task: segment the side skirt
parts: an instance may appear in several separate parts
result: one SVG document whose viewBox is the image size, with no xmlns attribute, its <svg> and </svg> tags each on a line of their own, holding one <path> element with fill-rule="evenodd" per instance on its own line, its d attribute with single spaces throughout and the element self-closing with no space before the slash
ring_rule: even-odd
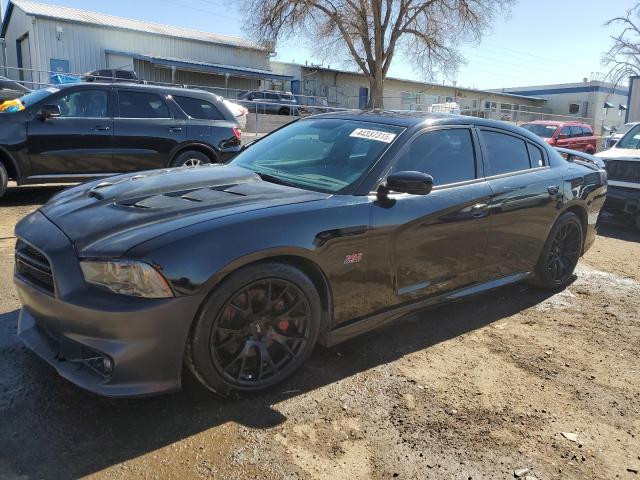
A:
<svg viewBox="0 0 640 480">
<path fill-rule="evenodd" d="M 325 339 L 324 344 L 329 347 L 338 344 L 358 335 L 425 308 L 437 304 L 457 300 L 482 293 L 500 287 L 523 281 L 533 276 L 533 272 L 523 272 L 494 280 L 453 291 L 437 296 L 407 304 L 394 309 L 363 318 L 355 320 L 345 325 L 339 327 L 327 333 Z"/>
<path fill-rule="evenodd" d="M 18 185 L 35 185 L 40 184 L 63 183 L 79 183 L 91 180 L 115 176 L 119 173 L 96 173 L 94 174 L 61 174 L 39 175 L 30 176 L 22 179 L 17 182 Z"/>
</svg>

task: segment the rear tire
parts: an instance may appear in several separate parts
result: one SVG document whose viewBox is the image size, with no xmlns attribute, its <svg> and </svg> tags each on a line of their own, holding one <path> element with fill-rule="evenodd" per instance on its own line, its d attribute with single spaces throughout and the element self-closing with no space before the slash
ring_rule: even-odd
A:
<svg viewBox="0 0 640 480">
<path fill-rule="evenodd" d="M 204 303 L 193 325 L 186 352 L 186 363 L 196 378 L 206 387 L 220 396 L 237 398 L 245 394 L 262 392 L 282 382 L 296 371 L 312 352 L 319 335 L 322 315 L 321 302 L 315 285 L 305 274 L 290 265 L 277 263 L 264 263 L 243 268 L 233 273 L 217 287 L 212 292 Z"/>
<path fill-rule="evenodd" d="M 281 115 L 290 115 L 290 110 L 287 108 L 281 108 L 278 113 Z"/>
<path fill-rule="evenodd" d="M 564 288 L 570 281 L 578 261 L 582 253 L 584 238 L 582 223 L 576 214 L 567 212 L 560 216 L 552 228 L 546 241 L 535 270 L 535 277 L 531 282 L 536 286 L 544 289 L 553 290 Z"/>
<path fill-rule="evenodd" d="M 8 183 L 8 173 L 6 169 L 2 163 L 0 163 L 0 197 L 1 199 L 6 192 Z"/>
<path fill-rule="evenodd" d="M 211 163 L 211 159 L 205 154 L 199 151 L 190 150 L 184 152 L 180 154 L 175 158 L 171 164 L 171 167 L 193 167 L 205 165 Z"/>
</svg>

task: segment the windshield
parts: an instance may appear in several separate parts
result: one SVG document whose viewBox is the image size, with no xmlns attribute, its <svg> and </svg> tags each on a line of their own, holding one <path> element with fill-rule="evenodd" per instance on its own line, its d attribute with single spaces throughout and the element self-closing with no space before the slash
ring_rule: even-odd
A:
<svg viewBox="0 0 640 480">
<path fill-rule="evenodd" d="M 634 126 L 625 134 L 615 146 L 615 148 L 622 149 L 640 149 L 640 124 Z"/>
<path fill-rule="evenodd" d="M 631 128 L 637 125 L 638 124 L 633 123 L 631 124 L 625 124 L 619 128 L 616 132 L 613 132 L 613 134 L 619 135 L 623 135 L 627 133 Z"/>
<path fill-rule="evenodd" d="M 551 138 L 558 127 L 554 125 L 534 124 L 525 124 L 521 126 L 538 136 L 542 138 Z"/>
<path fill-rule="evenodd" d="M 400 127 L 364 122 L 339 119 L 315 119 L 298 121 L 264 138 L 234 158 L 231 165 L 247 168 L 259 174 L 265 174 L 292 185 L 313 190 L 332 193 L 342 193 L 357 182 L 373 165 L 380 156 L 402 131 Z"/>
<path fill-rule="evenodd" d="M 59 91 L 60 90 L 49 86 L 49 88 L 38 90 L 33 91 L 19 98 L 20 102 L 27 108 L 39 102 L 48 96 Z"/>
</svg>

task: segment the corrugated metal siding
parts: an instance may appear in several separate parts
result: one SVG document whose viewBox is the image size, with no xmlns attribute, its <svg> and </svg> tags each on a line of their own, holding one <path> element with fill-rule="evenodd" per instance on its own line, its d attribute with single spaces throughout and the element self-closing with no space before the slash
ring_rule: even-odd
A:
<svg viewBox="0 0 640 480">
<path fill-rule="evenodd" d="M 66 7 L 44 4 L 23 0 L 11 0 L 14 4 L 28 14 L 40 17 L 51 18 L 65 21 L 84 23 L 100 26 L 142 32 L 210 43 L 218 43 L 237 47 L 263 50 L 254 43 L 241 37 L 200 31 L 181 27 L 165 25 L 89 11 Z"/>
<path fill-rule="evenodd" d="M 17 80 L 19 78 L 18 71 L 14 69 L 18 67 L 17 58 L 16 40 L 24 35 L 28 33 L 30 37 L 30 46 L 32 54 L 32 67 L 37 69 L 36 62 L 37 61 L 34 54 L 36 49 L 34 41 L 34 36 L 31 27 L 31 19 L 18 9 L 14 9 L 10 23 L 8 26 L 5 38 L 6 42 L 7 62 L 7 67 L 13 67 L 7 70 L 7 77 Z"/>
<path fill-rule="evenodd" d="M 211 44 L 196 41 L 160 36 L 147 33 L 112 29 L 107 27 L 80 24 L 43 18 L 36 18 L 33 25 L 38 44 L 38 48 L 31 48 L 39 56 L 32 61 L 42 70 L 41 81 L 46 81 L 49 75 L 43 72 L 49 69 L 50 58 L 69 60 L 71 73 L 83 73 L 94 69 L 107 67 L 105 49 L 135 53 L 169 57 L 263 69 L 269 69 L 268 55 L 264 52 L 237 48 L 230 46 Z M 57 41 L 56 26 L 62 27 L 63 31 Z M 14 9 L 15 16 L 20 9 Z"/>
</svg>

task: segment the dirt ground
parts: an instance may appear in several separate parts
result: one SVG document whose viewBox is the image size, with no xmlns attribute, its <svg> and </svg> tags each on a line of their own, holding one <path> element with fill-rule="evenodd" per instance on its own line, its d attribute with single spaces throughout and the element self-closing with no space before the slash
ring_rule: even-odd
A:
<svg viewBox="0 0 640 480">
<path fill-rule="evenodd" d="M 12 284 L 14 222 L 55 192 L 55 188 L 12 189 L 0 203 L 0 478 L 112 478 L 327 479 L 514 479 L 514 470 L 528 469 L 529 479 L 640 479 L 640 235 L 626 229 L 603 228 L 594 247 L 579 264 L 576 280 L 564 291 L 551 295 L 519 284 L 459 303 L 431 309 L 330 349 L 319 348 L 302 371 L 272 393 L 237 402 L 222 401 L 210 395 L 186 374 L 182 393 L 137 400 L 106 400 L 76 388 L 27 351 L 14 336 L 19 305 Z"/>
</svg>

